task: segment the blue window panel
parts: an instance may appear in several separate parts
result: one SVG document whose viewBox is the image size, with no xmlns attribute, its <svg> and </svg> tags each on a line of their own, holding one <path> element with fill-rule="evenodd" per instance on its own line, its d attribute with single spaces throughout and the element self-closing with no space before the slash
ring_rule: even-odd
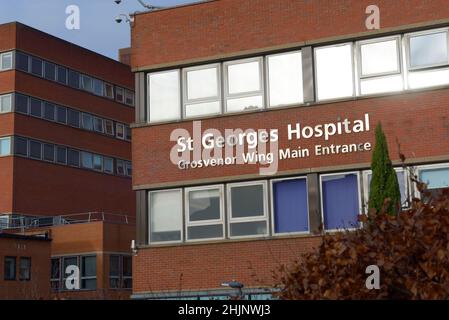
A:
<svg viewBox="0 0 449 320">
<path fill-rule="evenodd" d="M 358 216 L 360 213 L 359 201 L 358 178 L 356 174 L 324 176 L 322 178 L 322 194 L 324 225 L 326 230 L 345 229 L 359 227 Z"/>
<path fill-rule="evenodd" d="M 307 232 L 309 229 L 308 208 L 307 189 L 307 184 L 306 179 L 295 179 L 293 180 L 286 180 L 273 183 L 274 218 L 275 233 Z"/>
<path fill-rule="evenodd" d="M 449 187 L 449 168 L 436 168 L 434 169 L 430 169 L 420 170 L 420 180 L 428 185 L 428 189 L 437 189 Z"/>
</svg>

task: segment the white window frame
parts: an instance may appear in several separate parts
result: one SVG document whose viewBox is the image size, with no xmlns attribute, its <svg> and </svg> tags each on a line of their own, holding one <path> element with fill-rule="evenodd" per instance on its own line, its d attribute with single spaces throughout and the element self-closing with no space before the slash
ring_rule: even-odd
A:
<svg viewBox="0 0 449 320">
<path fill-rule="evenodd" d="M 179 67 L 174 69 L 164 70 L 160 71 L 152 72 L 147 73 L 146 78 L 146 87 L 147 91 L 146 98 L 146 109 L 147 123 L 153 124 L 169 122 L 175 122 L 183 119 L 183 96 L 182 71 Z M 151 115 L 150 94 L 151 96 L 150 83 L 150 79 L 151 75 L 160 74 L 171 72 L 175 72 L 175 70 L 178 74 L 179 81 L 178 84 L 179 88 L 178 96 L 179 94 L 178 101 L 178 110 L 179 114 L 175 117 L 167 120 L 152 120 L 150 116 Z"/>
<path fill-rule="evenodd" d="M 104 132 L 106 135 L 115 137 L 115 128 L 114 121 L 108 119 L 104 119 Z M 109 123 L 111 125 L 112 131 L 113 132 L 107 132 L 106 127 L 107 125 L 105 124 Z"/>
<path fill-rule="evenodd" d="M 232 114 L 236 113 L 249 112 L 257 110 L 261 110 L 266 108 L 265 96 L 264 79 L 264 56 L 258 56 L 256 57 L 229 61 L 223 62 L 223 70 L 224 78 L 223 76 L 224 92 L 223 107 L 224 113 Z M 260 90 L 242 93 L 234 94 L 229 94 L 229 82 L 228 67 L 230 66 L 248 63 L 253 62 L 259 62 L 259 80 Z M 241 98 L 247 98 L 254 97 L 260 95 L 262 98 L 262 104 L 261 108 L 245 110 L 237 111 L 227 111 L 227 104 L 228 100 L 236 99 Z"/>
<path fill-rule="evenodd" d="M 81 255 L 79 258 L 80 271 L 79 278 L 80 290 L 87 291 L 94 291 L 98 289 L 98 281 L 97 277 L 98 273 L 98 260 L 96 255 Z M 95 258 L 96 274 L 95 276 L 83 276 L 83 270 L 84 258 Z M 83 288 L 82 284 L 84 279 L 85 280 L 96 280 L 96 287 L 95 289 L 91 289 Z"/>
<path fill-rule="evenodd" d="M 438 29 L 434 29 L 409 33 L 404 35 L 406 50 L 407 66 L 407 70 L 410 72 L 419 71 L 423 71 L 435 68 L 444 69 L 445 67 L 449 67 L 449 28 L 440 28 Z M 418 67 L 411 67 L 411 50 L 410 42 L 411 38 L 419 36 L 431 35 L 434 34 L 441 33 L 446 31 L 447 39 L 447 45 L 448 59 L 446 63 L 434 64 Z"/>
<path fill-rule="evenodd" d="M 310 225 L 309 202 L 307 198 L 307 207 L 308 225 L 308 231 L 296 232 L 287 232 L 275 233 L 275 219 L 274 196 L 274 184 L 280 182 L 292 180 L 301 180 L 299 179 L 305 180 L 307 188 L 307 197 L 309 193 L 308 190 L 308 181 L 307 176 L 296 176 L 298 177 L 279 178 L 270 180 L 270 196 L 271 218 L 271 233 L 273 237 L 291 235 L 306 235 L 311 234 Z"/>
<path fill-rule="evenodd" d="M 266 99 L 266 104 L 265 108 L 274 110 L 277 108 L 287 107 L 292 106 L 301 106 L 305 104 L 304 99 L 304 76 L 303 69 L 300 70 L 302 77 L 302 85 L 301 89 L 303 93 L 303 97 L 302 102 L 287 104 L 273 105 L 273 107 L 270 103 L 270 77 L 269 58 L 272 57 L 281 56 L 289 54 L 300 53 L 301 55 L 301 61 L 303 57 L 302 54 L 302 50 L 292 50 L 294 51 L 289 51 L 278 53 L 272 54 L 265 56 L 265 75 L 262 77 L 265 77 Z"/>
<path fill-rule="evenodd" d="M 372 170 L 365 170 L 362 172 L 363 192 L 363 207 L 365 214 L 368 214 L 369 206 L 369 191 L 370 187 L 368 183 L 368 177 L 371 173 L 372 176 Z M 403 172 L 404 174 L 406 193 L 407 198 L 410 199 L 410 198 L 413 193 L 410 186 L 409 171 L 401 167 L 398 167 L 394 168 L 395 172 L 398 173 Z M 401 207 L 404 208 L 403 203 L 401 203 Z"/>
<path fill-rule="evenodd" d="M 116 122 L 118 123 L 116 123 L 115 134 L 116 138 L 121 140 L 125 140 L 125 135 L 126 137 L 125 130 L 125 125 L 121 123 Z M 122 128 L 123 136 L 119 136 L 118 132 L 120 131 L 116 129 L 119 127 L 121 127 Z"/>
<path fill-rule="evenodd" d="M 10 136 L 5 136 L 7 137 L 0 137 L 0 142 L 9 140 L 9 152 L 6 154 L 0 154 L 0 157 L 4 157 L 11 156 L 12 154 L 13 142 L 14 138 L 13 140 Z"/>
<path fill-rule="evenodd" d="M 8 51 L 10 52 L 4 52 L 0 54 L 0 69 L 1 71 L 10 70 L 14 68 L 14 56 L 12 51 Z M 5 68 L 3 65 L 3 56 L 6 56 L 9 55 L 11 56 L 11 67 Z"/>
<path fill-rule="evenodd" d="M 182 188 L 176 188 L 174 189 L 169 189 L 157 190 L 149 191 L 148 194 L 148 241 L 149 245 L 174 244 L 177 243 L 182 243 L 184 240 L 184 226 L 183 228 L 184 222 L 183 216 L 184 206 L 184 193 Z M 180 240 L 166 241 L 152 241 L 151 238 L 151 222 L 152 224 L 150 208 L 151 210 L 151 194 L 153 193 L 168 192 L 172 192 L 175 191 L 180 192 L 181 196 L 181 211 L 182 211 L 180 216 L 181 220 L 180 236 Z"/>
<path fill-rule="evenodd" d="M 115 100 L 115 94 L 114 85 L 106 82 L 103 83 L 104 89 L 103 87 L 104 96 L 110 99 Z M 112 88 L 112 95 L 107 95 L 108 89 L 107 91 L 108 86 L 111 90 Z"/>
<path fill-rule="evenodd" d="M 419 181 L 420 178 L 420 174 L 422 170 L 431 169 L 449 169 L 449 163 L 440 163 L 436 164 L 424 165 L 416 166 L 416 176 Z M 414 188 L 414 193 L 416 198 L 422 199 L 422 197 L 419 191 L 417 188 Z M 423 183 L 427 183 L 426 181 L 422 181 Z"/>
<path fill-rule="evenodd" d="M 356 73 L 357 65 L 355 62 L 354 47 L 354 42 L 342 42 L 344 43 L 333 44 L 331 45 L 317 46 L 313 48 L 313 58 L 314 72 L 313 76 L 314 82 L 315 103 L 322 102 L 328 102 L 344 100 L 349 100 L 357 95 L 356 77 Z M 317 71 L 318 71 L 317 66 L 317 59 L 316 52 L 318 49 L 322 49 L 342 46 L 346 45 L 350 45 L 351 56 L 352 74 L 352 95 L 343 97 L 331 98 L 319 99 L 319 89 Z"/>
<path fill-rule="evenodd" d="M 359 228 L 334 229 L 326 229 L 324 219 L 324 206 L 323 199 L 324 201 L 322 184 L 323 182 L 323 177 L 335 176 L 352 174 L 356 174 L 357 176 L 358 194 L 359 214 L 365 214 L 362 205 L 362 200 L 360 176 L 360 171 L 346 171 L 344 172 L 332 173 L 324 174 L 320 174 L 319 181 L 320 198 L 321 220 L 324 232 L 328 233 L 339 232 L 346 230 L 350 231 L 354 231 L 363 227 L 363 223 L 359 221 Z"/>
<path fill-rule="evenodd" d="M 11 93 L 7 94 L 0 95 L 0 114 L 5 113 L 13 112 L 14 107 L 14 103 L 15 103 L 13 98 L 13 94 Z M 6 98 L 4 97 L 9 97 L 10 101 L 10 106 L 9 110 L 4 110 L 3 107 L 3 98 Z"/>
<path fill-rule="evenodd" d="M 211 116 L 221 114 L 223 113 L 222 92 L 222 88 L 221 81 L 222 77 L 221 64 L 219 63 L 213 63 L 215 64 L 210 64 L 191 67 L 182 69 L 182 118 L 185 119 L 203 117 Z M 188 100 L 188 88 L 187 73 L 193 71 L 198 71 L 206 69 L 211 69 L 216 67 L 217 71 L 217 96 L 214 97 L 200 98 Z M 206 103 L 211 103 L 214 102 L 218 102 L 220 111 L 217 113 L 209 113 L 205 115 L 195 116 L 187 116 L 186 111 L 187 104 L 188 105 Z"/>
<path fill-rule="evenodd" d="M 227 197 L 227 223 L 228 235 L 229 239 L 234 239 L 257 238 L 261 238 L 269 236 L 270 232 L 270 223 L 268 215 L 268 185 L 266 179 L 261 181 L 251 181 L 245 182 L 231 183 L 226 185 Z M 232 200 L 231 191 L 233 187 L 253 186 L 254 185 L 263 185 L 263 200 L 264 214 L 263 216 L 234 218 L 232 216 Z M 231 223 L 254 222 L 261 222 L 265 221 L 267 225 L 266 232 L 265 234 L 254 235 L 236 236 L 231 236 Z"/>
<path fill-rule="evenodd" d="M 210 185 L 197 187 L 185 188 L 184 191 L 184 202 L 185 210 L 184 208 L 185 216 L 185 228 L 186 242 L 197 242 L 213 240 L 223 240 L 226 236 L 224 226 L 224 185 Z M 200 191 L 215 190 L 217 189 L 219 190 L 220 198 L 220 217 L 219 219 L 196 221 L 190 222 L 189 202 L 189 192 Z M 188 227 L 202 226 L 213 225 L 217 225 L 222 224 L 222 237 L 207 238 L 195 239 L 188 239 Z"/>
</svg>

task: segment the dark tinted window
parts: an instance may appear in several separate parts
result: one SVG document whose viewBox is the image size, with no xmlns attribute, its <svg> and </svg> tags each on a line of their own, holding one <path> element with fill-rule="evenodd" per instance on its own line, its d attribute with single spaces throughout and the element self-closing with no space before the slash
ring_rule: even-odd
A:
<svg viewBox="0 0 449 320">
<path fill-rule="evenodd" d="M 61 106 L 57 106 L 56 116 L 57 122 L 65 124 L 66 122 L 67 124 L 67 110 L 66 108 Z"/>
<path fill-rule="evenodd" d="M 67 112 L 67 123 L 72 126 L 77 127 L 81 126 L 80 125 L 80 113 L 77 111 L 70 109 L 68 109 Z"/>
<path fill-rule="evenodd" d="M 31 98 L 30 107 L 30 114 L 37 117 L 42 117 L 42 105 L 41 100 L 35 99 L 36 98 Z"/>
<path fill-rule="evenodd" d="M 36 159 L 41 159 L 42 157 L 42 145 L 40 142 L 31 140 L 29 141 L 30 149 L 30 157 Z"/>
<path fill-rule="evenodd" d="M 43 147 L 44 153 L 44 160 L 45 160 L 49 161 L 54 162 L 55 158 L 55 146 L 50 144 L 44 144 L 44 149 Z"/>
<path fill-rule="evenodd" d="M 31 258 L 26 257 L 22 257 L 20 258 L 19 267 L 19 280 L 23 281 L 27 281 L 31 280 Z"/>
<path fill-rule="evenodd" d="M 42 60 L 35 57 L 31 57 L 31 73 L 40 76 L 42 76 L 43 72 L 43 62 Z"/>
<path fill-rule="evenodd" d="M 27 140 L 23 138 L 17 137 L 15 137 L 15 154 L 24 156 L 28 156 L 27 147 Z"/>
<path fill-rule="evenodd" d="M 56 148 L 56 162 L 62 164 L 66 164 L 67 162 L 67 148 L 58 146 Z"/>
<path fill-rule="evenodd" d="M 44 118 L 48 120 L 54 121 L 55 119 L 55 107 L 53 104 L 46 102 L 44 104 Z"/>
<path fill-rule="evenodd" d="M 29 68 L 29 60 L 27 55 L 20 52 L 16 52 L 16 68 L 19 70 L 26 72 L 28 72 Z"/>
<path fill-rule="evenodd" d="M 16 257 L 5 257 L 4 260 L 4 280 L 15 280 L 16 278 Z"/>
<path fill-rule="evenodd" d="M 68 77 L 68 82 L 69 86 L 76 88 L 79 88 L 80 86 L 80 75 L 79 73 L 72 70 L 69 70 Z"/>
<path fill-rule="evenodd" d="M 45 65 L 44 70 L 44 76 L 45 78 L 50 80 L 55 81 L 56 77 L 56 67 L 53 63 L 47 62 L 45 62 L 44 65 Z"/>
<path fill-rule="evenodd" d="M 58 82 L 63 84 L 67 84 L 67 69 L 61 66 L 57 66 L 57 80 Z"/>
<path fill-rule="evenodd" d="M 79 167 L 80 161 L 80 155 L 79 151 L 72 149 L 68 149 L 67 154 L 67 162 L 69 165 Z"/>
<path fill-rule="evenodd" d="M 29 99 L 28 97 L 21 94 L 15 94 L 15 111 L 26 114 L 28 113 L 28 103 Z"/>
<path fill-rule="evenodd" d="M 82 127 L 87 130 L 93 130 L 93 117 L 91 115 L 84 113 L 82 115 Z"/>
</svg>

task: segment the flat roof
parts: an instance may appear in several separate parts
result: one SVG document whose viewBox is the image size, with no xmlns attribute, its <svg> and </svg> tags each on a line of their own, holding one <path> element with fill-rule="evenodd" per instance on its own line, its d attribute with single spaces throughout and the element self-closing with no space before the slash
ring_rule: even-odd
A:
<svg viewBox="0 0 449 320">
<path fill-rule="evenodd" d="M 196 1 L 189 3 L 181 4 L 168 7 L 160 8 L 161 9 L 156 9 L 149 11 L 137 11 L 132 14 L 133 16 L 138 15 L 154 13 L 162 11 L 173 10 L 186 7 L 200 5 L 212 2 L 216 2 L 221 0 L 196 0 Z"/>
</svg>

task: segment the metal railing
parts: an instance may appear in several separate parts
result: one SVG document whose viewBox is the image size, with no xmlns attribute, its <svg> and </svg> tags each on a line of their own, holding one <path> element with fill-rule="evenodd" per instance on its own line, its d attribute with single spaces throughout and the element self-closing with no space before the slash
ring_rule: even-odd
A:
<svg viewBox="0 0 449 320">
<path fill-rule="evenodd" d="M 102 221 L 104 222 L 120 224 L 135 224 L 135 218 L 125 215 L 101 212 L 89 212 L 85 213 L 81 213 L 53 216 L 33 216 L 17 214 L 0 215 L 0 230 L 17 229 L 29 229 L 65 225 L 89 223 Z"/>
</svg>

